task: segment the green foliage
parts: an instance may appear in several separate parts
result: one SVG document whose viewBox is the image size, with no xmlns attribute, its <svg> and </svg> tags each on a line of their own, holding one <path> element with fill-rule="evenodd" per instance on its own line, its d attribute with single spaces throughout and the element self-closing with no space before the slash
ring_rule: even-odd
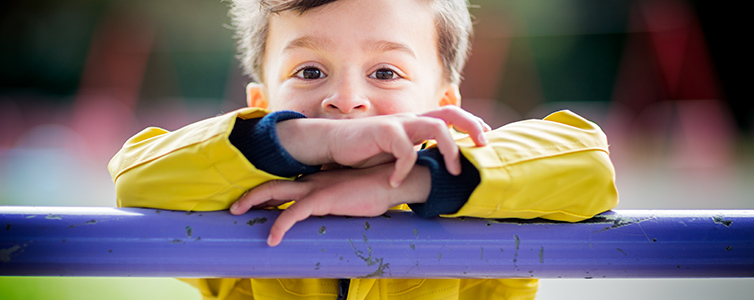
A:
<svg viewBox="0 0 754 300">
<path fill-rule="evenodd" d="M 124 300 L 175 299 L 201 299 L 200 294 L 189 285 L 172 278 L 125 278 L 103 277 L 0 277 L 0 299 L 7 300 L 65 299 L 75 299 L 79 300 L 96 299 Z"/>
</svg>

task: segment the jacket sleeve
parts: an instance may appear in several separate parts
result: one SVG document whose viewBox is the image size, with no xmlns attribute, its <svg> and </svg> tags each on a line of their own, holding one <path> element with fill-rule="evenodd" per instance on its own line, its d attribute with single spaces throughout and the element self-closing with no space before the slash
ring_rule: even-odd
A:
<svg viewBox="0 0 754 300">
<path fill-rule="evenodd" d="M 273 175 L 255 168 L 228 139 L 237 118 L 245 119 L 260 118 L 266 115 L 267 111 L 251 108 L 246 108 L 195 123 L 171 132 L 158 128 L 150 127 L 130 138 L 108 164 L 108 169 L 114 181 L 118 207 L 147 207 L 180 210 L 204 211 L 225 209 L 248 190 L 266 181 L 285 178 Z"/>
<path fill-rule="evenodd" d="M 489 145 L 477 148 L 469 138 L 458 141 L 462 153 L 478 170 L 481 180 L 466 203 L 455 214 L 443 215 L 448 217 L 467 216 L 490 218 L 521 218 L 526 219 L 540 217 L 555 220 L 573 222 L 583 220 L 615 207 L 618 202 L 614 168 L 610 160 L 606 136 L 597 125 L 569 111 L 560 111 L 550 115 L 543 120 L 530 120 L 512 123 L 488 133 Z"/>
</svg>

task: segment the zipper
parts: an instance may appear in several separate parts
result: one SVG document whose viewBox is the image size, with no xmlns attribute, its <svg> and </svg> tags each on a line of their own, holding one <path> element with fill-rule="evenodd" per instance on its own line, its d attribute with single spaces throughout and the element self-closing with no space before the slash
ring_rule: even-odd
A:
<svg viewBox="0 0 754 300">
<path fill-rule="evenodd" d="M 338 294 L 336 299 L 339 300 L 346 300 L 348 297 L 348 293 L 350 285 L 350 279 L 338 279 Z"/>
</svg>

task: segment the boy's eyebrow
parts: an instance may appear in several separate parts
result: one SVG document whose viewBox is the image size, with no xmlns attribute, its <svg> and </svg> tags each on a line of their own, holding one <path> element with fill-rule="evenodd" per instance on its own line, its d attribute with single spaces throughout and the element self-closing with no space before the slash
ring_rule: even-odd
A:
<svg viewBox="0 0 754 300">
<path fill-rule="evenodd" d="M 416 54 L 411 48 L 404 44 L 400 43 L 382 40 L 377 41 L 368 42 L 363 45 L 364 49 L 379 52 L 397 51 L 406 53 L 415 58 L 416 58 Z"/>
<path fill-rule="evenodd" d="M 328 51 L 334 49 L 335 45 L 330 40 L 322 38 L 318 38 L 313 36 L 302 36 L 291 41 L 283 48 L 283 52 L 298 48 L 306 48 L 319 51 Z M 404 44 L 400 43 L 382 40 L 377 41 L 368 41 L 363 44 L 363 49 L 368 51 L 381 52 L 396 51 L 403 52 L 415 58 L 416 58 L 416 54 L 411 48 Z"/>
<path fill-rule="evenodd" d="M 311 36 L 304 36 L 295 39 L 291 41 L 283 48 L 283 52 L 298 48 L 308 48 L 312 50 L 328 51 L 334 48 L 334 46 L 332 42 L 326 39 L 318 38 Z"/>
</svg>

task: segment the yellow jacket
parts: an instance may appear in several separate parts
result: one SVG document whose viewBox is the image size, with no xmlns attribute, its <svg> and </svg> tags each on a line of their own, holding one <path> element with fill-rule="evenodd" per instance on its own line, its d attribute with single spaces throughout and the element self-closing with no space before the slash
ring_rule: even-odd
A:
<svg viewBox="0 0 754 300">
<path fill-rule="evenodd" d="M 598 126 L 569 111 L 559 111 L 541 120 L 530 120 L 512 123 L 488 133 L 489 145 L 476 148 L 469 138 L 457 140 L 462 153 L 480 172 L 481 181 L 465 205 L 456 213 L 445 217 L 468 216 L 487 218 L 542 218 L 572 222 L 579 221 L 615 207 L 618 201 L 614 170 L 609 158 L 607 139 Z M 108 168 L 115 184 L 118 207 L 146 207 L 179 210 L 205 211 L 226 209 L 246 191 L 269 180 L 289 180 L 256 169 L 228 139 L 236 118 L 260 118 L 269 112 L 256 108 L 246 108 L 192 124 L 172 132 L 157 128 L 148 128 L 130 138 L 110 162 Z M 352 279 L 347 299 L 534 299 L 538 283 L 532 279 Z M 334 299 L 339 285 L 335 279 L 187 279 L 186 281 L 198 288 L 206 299 Z"/>
</svg>

